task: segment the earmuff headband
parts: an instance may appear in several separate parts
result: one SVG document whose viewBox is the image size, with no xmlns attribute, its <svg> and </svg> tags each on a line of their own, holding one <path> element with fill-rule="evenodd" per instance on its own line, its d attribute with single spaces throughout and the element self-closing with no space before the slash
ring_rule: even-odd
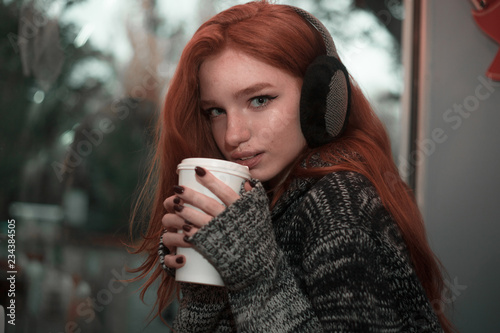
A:
<svg viewBox="0 0 500 333">
<path fill-rule="evenodd" d="M 347 70 L 340 60 L 331 35 L 323 24 L 311 14 L 304 10 L 293 6 L 289 6 L 317 30 L 322 37 L 326 48 L 327 54 L 316 58 L 309 66 L 306 72 L 301 93 L 300 112 L 301 129 L 309 147 L 314 148 L 331 142 L 340 136 L 345 129 L 350 111 L 350 103 L 351 87 Z"/>
</svg>

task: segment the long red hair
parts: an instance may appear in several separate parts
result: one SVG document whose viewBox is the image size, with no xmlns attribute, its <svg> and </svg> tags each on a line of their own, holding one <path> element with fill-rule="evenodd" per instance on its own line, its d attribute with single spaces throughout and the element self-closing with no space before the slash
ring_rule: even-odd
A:
<svg viewBox="0 0 500 333">
<path fill-rule="evenodd" d="M 148 176 L 133 213 L 131 227 L 131 235 L 137 230 L 141 231 L 142 240 L 136 245 L 134 253 L 145 253 L 147 257 L 143 264 L 131 271 L 139 274 L 135 280 L 146 278 L 141 294 L 141 298 L 154 281 L 160 279 L 155 306 L 159 315 L 175 297 L 177 289 L 175 280 L 161 270 L 157 253 L 159 238 L 163 230 L 161 219 L 166 212 L 163 206 L 164 199 L 174 194 L 172 188 L 177 182 L 176 166 L 182 159 L 190 157 L 206 157 L 223 158 L 213 140 L 209 122 L 200 111 L 199 100 L 198 71 L 204 60 L 228 47 L 236 48 L 270 65 L 284 70 L 297 77 L 303 77 L 307 67 L 317 56 L 326 53 L 325 46 L 320 34 L 291 8 L 287 6 L 270 4 L 266 1 L 257 1 L 233 7 L 216 15 L 201 26 L 184 49 L 175 74 L 170 84 L 158 125 L 155 151 Z M 351 115 L 345 132 L 341 138 L 330 144 L 314 149 L 307 149 L 297 160 L 296 166 L 288 177 L 318 177 L 334 171 L 349 170 L 363 174 L 374 184 L 386 208 L 398 225 L 409 250 L 416 273 L 431 301 L 440 302 L 444 286 L 439 262 L 429 247 L 423 222 L 412 192 L 401 179 L 392 158 L 389 139 L 382 123 L 377 117 L 360 89 L 351 80 Z M 324 161 L 330 161 L 333 166 L 324 168 L 299 168 L 299 161 L 318 153 Z M 436 312 L 445 332 L 454 331 L 440 308 Z M 273 203 L 285 191 L 288 181 L 273 190 Z M 148 216 L 141 225 L 140 217 L 144 215 Z"/>
</svg>

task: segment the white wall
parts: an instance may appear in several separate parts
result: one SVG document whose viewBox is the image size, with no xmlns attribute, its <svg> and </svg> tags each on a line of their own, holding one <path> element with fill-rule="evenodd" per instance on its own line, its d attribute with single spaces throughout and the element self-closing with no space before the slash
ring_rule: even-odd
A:
<svg viewBox="0 0 500 333">
<path fill-rule="evenodd" d="M 422 56 L 420 78 L 420 113 L 418 139 L 420 144 L 417 156 L 423 158 L 417 162 L 417 197 L 425 218 L 431 245 L 448 270 L 452 292 L 446 295 L 455 309 L 453 320 L 461 332 L 500 332 L 500 83 L 490 84 L 484 73 L 498 51 L 499 45 L 489 38 L 476 26 L 471 14 L 472 6 L 470 1 L 442 0 L 423 0 Z"/>
</svg>

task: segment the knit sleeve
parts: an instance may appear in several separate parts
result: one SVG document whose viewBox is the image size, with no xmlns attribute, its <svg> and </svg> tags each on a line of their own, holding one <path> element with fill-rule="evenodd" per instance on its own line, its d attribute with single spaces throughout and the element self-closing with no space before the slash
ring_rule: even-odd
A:
<svg viewBox="0 0 500 333">
<path fill-rule="evenodd" d="M 182 299 L 179 305 L 179 310 L 174 322 L 174 328 L 176 333 L 190 333 L 194 332 L 201 333 L 228 333 L 234 331 L 234 323 L 228 300 L 227 291 L 225 288 L 197 284 L 185 283 L 181 283 Z"/>
<path fill-rule="evenodd" d="M 320 323 L 315 315 L 308 298 L 299 287 L 295 277 L 275 239 L 271 221 L 267 196 L 260 182 L 252 191 L 244 193 L 241 198 L 199 231 L 191 239 L 194 247 L 206 257 L 218 270 L 227 288 L 230 305 L 238 332 L 323 332 Z"/>
<path fill-rule="evenodd" d="M 313 307 L 325 331 L 334 332 L 441 332 L 441 328 L 411 264 L 406 247 L 394 221 L 383 207 L 379 197 L 367 179 L 355 173 L 343 173 L 329 176 L 321 180 L 306 196 L 298 209 L 305 231 L 302 279 Z"/>
</svg>

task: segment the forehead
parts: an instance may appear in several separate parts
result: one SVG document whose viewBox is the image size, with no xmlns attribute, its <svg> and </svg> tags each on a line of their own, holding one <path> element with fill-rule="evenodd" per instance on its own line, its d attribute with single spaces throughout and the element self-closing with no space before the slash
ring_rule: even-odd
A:
<svg viewBox="0 0 500 333">
<path fill-rule="evenodd" d="M 273 85 L 282 85 L 298 79 L 282 69 L 272 66 L 248 54 L 234 49 L 229 48 L 213 56 L 208 57 L 202 64 L 199 71 L 200 87 L 202 93 L 209 93 L 219 88 L 234 89 L 241 89 L 259 82 L 267 82 Z"/>
<path fill-rule="evenodd" d="M 245 72 L 249 74 L 260 71 L 267 71 L 273 74 L 273 72 L 280 72 L 281 70 L 266 63 L 244 52 L 230 48 L 227 48 L 222 51 L 205 59 L 201 65 L 200 70 L 200 77 L 207 74 L 212 75 L 222 75 L 226 72 L 232 72 L 236 71 L 241 72 Z"/>
</svg>

